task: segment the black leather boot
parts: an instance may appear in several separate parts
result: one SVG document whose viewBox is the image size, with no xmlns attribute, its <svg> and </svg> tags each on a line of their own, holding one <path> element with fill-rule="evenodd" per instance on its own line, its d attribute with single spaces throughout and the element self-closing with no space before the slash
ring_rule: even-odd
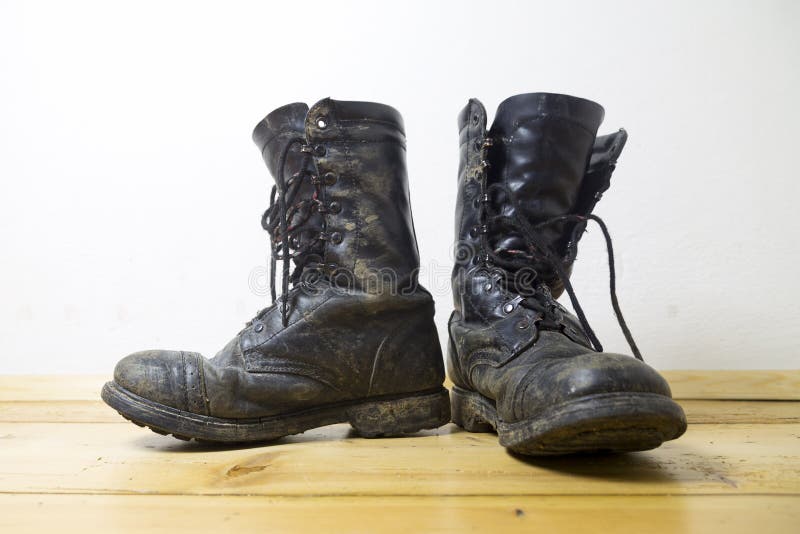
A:
<svg viewBox="0 0 800 534">
<path fill-rule="evenodd" d="M 473 98 L 459 116 L 460 162 L 456 216 L 456 263 L 452 278 L 455 306 L 449 325 L 448 373 L 455 385 L 451 398 L 454 422 L 470 431 L 497 431 L 501 444 L 518 453 L 529 455 L 647 450 L 680 436 L 687 428 L 683 411 L 672 399 L 667 381 L 643 362 L 615 300 L 612 242 L 602 221 L 590 213 L 606 188 L 627 136 L 623 130 L 607 136 L 595 137 L 605 111 L 594 102 L 564 95 L 537 93 L 513 96 L 500 104 L 492 127 L 487 133 L 485 108 Z M 599 224 L 609 249 L 612 304 L 636 358 L 605 352 L 590 327 L 568 280 L 580 236 L 590 220 Z M 578 317 L 572 315 L 555 300 L 566 289 Z"/>
<path fill-rule="evenodd" d="M 395 435 L 439 426 L 450 420 L 448 392 L 443 388 L 444 366 L 433 317 L 435 306 L 429 293 L 417 283 L 419 259 L 411 215 L 405 161 L 405 139 L 402 118 L 394 108 L 375 103 L 343 102 L 325 99 L 310 108 L 305 104 L 291 104 L 271 112 L 255 129 L 253 137 L 277 183 L 261 223 L 272 237 L 273 305 L 263 310 L 211 360 L 193 352 L 154 350 L 135 353 L 121 360 L 102 392 L 103 400 L 133 422 L 182 439 L 236 442 L 268 440 L 333 423 L 348 422 L 363 436 Z M 276 300 L 274 259 L 282 259 L 282 293 Z"/>
</svg>

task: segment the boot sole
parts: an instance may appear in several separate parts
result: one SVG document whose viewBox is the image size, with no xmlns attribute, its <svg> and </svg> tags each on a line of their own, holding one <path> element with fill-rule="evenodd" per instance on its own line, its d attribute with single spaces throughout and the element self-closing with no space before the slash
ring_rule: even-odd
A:
<svg viewBox="0 0 800 534">
<path fill-rule="evenodd" d="M 655 449 L 664 442 L 680 437 L 686 431 L 686 419 L 682 408 L 671 398 L 656 394 L 638 393 L 616 393 L 592 395 L 552 407 L 536 417 L 512 423 L 499 420 L 494 402 L 476 392 L 454 387 L 451 393 L 453 422 L 469 432 L 497 432 L 500 444 L 519 454 L 530 455 L 551 455 L 585 453 L 616 453 Z"/>
<path fill-rule="evenodd" d="M 322 406 L 282 415 L 249 419 L 233 419 L 219 418 L 182 411 L 141 397 L 123 388 L 112 381 L 105 384 L 101 394 L 103 400 L 125 418 L 140 426 L 149 428 L 158 434 L 171 435 L 178 439 L 225 443 L 237 443 L 269 441 L 315 428 L 337 423 L 348 423 L 363 437 L 369 438 L 401 435 L 439 427 L 450 421 L 450 403 L 447 389 L 442 389 L 395 396 L 378 397 Z"/>
</svg>

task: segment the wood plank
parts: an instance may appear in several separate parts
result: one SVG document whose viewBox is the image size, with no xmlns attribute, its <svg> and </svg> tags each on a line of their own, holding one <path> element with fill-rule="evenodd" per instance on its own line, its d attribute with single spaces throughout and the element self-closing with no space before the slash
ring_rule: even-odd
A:
<svg viewBox="0 0 800 534">
<path fill-rule="evenodd" d="M 749 401 L 727 400 L 703 400 L 690 399 L 678 401 L 684 409 L 689 424 L 760 424 L 783 423 L 800 423 L 800 402 L 792 401 Z"/>
<path fill-rule="evenodd" d="M 747 400 L 800 400 L 800 370 L 715 370 L 711 371 L 701 370 L 697 371 L 663 371 L 663 375 L 669 381 L 674 397 L 678 399 L 724 399 Z"/>
<path fill-rule="evenodd" d="M 204 494 L 303 495 L 413 495 L 702 494 L 772 493 L 800 495 L 800 424 L 735 425 L 695 425 L 680 439 L 651 452 L 612 456 L 527 459 L 513 457 L 498 445 L 496 435 L 460 432 L 453 424 L 410 438 L 368 440 L 352 436 L 347 425 L 335 425 L 281 440 L 272 445 L 244 448 L 220 448 L 159 436 L 133 425 L 38 423 L 1 423 L 0 428 L 0 492 Z"/>
<path fill-rule="evenodd" d="M 129 423 L 125 420 L 114 410 L 101 401 L 75 400 L 59 401 L 0 401 L 0 422 L 15 423 L 46 422 L 57 423 Z"/>
<path fill-rule="evenodd" d="M 800 400 L 800 370 L 756 370 L 740 371 L 703 370 L 699 371 L 663 371 L 664 376 L 670 381 L 675 399 L 721 399 L 758 400 Z M 0 401 L 75 400 L 98 401 L 102 385 L 112 377 L 110 373 L 99 375 L 0 375 Z"/>
<path fill-rule="evenodd" d="M 303 533 L 333 531 L 343 533 L 384 532 L 405 534 L 409 532 L 562 532 L 595 534 L 601 532 L 661 534 L 691 532 L 737 534 L 749 534 L 753 532 L 795 533 L 800 519 L 800 496 L 721 496 L 527 497 L 513 496 L 491 497 L 318 497 L 304 498 L 72 495 L 0 495 L 0 531 L 17 533 L 56 531 L 62 533 L 93 531 L 102 532 L 155 532 L 172 533 L 181 531 L 254 533 L 269 532 Z"/>
<path fill-rule="evenodd" d="M 721 424 L 742 423 L 758 424 L 781 423 L 800 423 L 800 402 L 788 401 L 742 401 L 708 400 L 680 400 L 690 424 L 709 423 Z M 84 423 L 88 422 L 101 423 L 117 423 L 130 424 L 101 401 L 20 401 L 0 402 L 0 422 L 25 422 Z"/>
<path fill-rule="evenodd" d="M 0 375 L 0 401 L 29 401 L 52 400 L 88 400 L 95 401 L 99 399 L 103 384 L 111 378 L 111 373 L 100 375 Z"/>
</svg>

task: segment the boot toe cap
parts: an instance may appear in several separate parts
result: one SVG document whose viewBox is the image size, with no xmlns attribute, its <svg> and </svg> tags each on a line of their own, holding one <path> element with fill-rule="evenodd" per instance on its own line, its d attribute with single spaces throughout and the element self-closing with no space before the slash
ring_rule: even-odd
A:
<svg viewBox="0 0 800 534">
<path fill-rule="evenodd" d="M 566 358 L 555 359 L 546 363 L 544 368 L 532 368 L 522 375 L 515 388 L 514 402 L 511 408 L 515 418 L 525 418 L 535 413 L 560 404 L 595 395 L 612 394 L 653 394 L 671 397 L 671 392 L 667 381 L 656 371 L 646 364 L 629 356 L 611 353 L 588 353 Z"/>
<path fill-rule="evenodd" d="M 198 385 L 193 378 L 198 375 L 197 366 L 187 365 L 187 358 L 199 361 L 199 355 L 179 351 L 151 350 L 134 353 L 122 359 L 116 366 L 114 372 L 114 380 L 117 385 L 134 394 L 153 402 L 181 410 L 186 410 L 189 404 L 187 400 L 191 390 L 198 390 Z"/>
</svg>

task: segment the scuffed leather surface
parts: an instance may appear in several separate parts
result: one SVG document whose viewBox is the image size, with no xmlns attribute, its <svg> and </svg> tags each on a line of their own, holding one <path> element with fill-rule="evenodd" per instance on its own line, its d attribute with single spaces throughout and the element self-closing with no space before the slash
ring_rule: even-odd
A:
<svg viewBox="0 0 800 534">
<path fill-rule="evenodd" d="M 479 224 L 478 212 L 481 190 L 479 182 L 480 172 L 480 162 L 482 158 L 480 144 L 486 136 L 486 111 L 481 102 L 472 98 L 458 116 L 459 136 L 459 153 L 458 184 L 455 213 L 456 226 L 455 230 L 456 242 L 455 253 L 454 278 L 468 269 L 474 264 L 479 244 L 479 236 L 470 231 Z M 459 309 L 460 289 L 453 285 L 454 306 Z"/>
<path fill-rule="evenodd" d="M 115 382 L 126 389 L 148 399 L 179 409 L 204 415 L 208 415 L 203 369 L 202 356 L 193 352 L 152 350 L 134 353 L 122 359 L 115 368 L 114 377 Z"/>
<path fill-rule="evenodd" d="M 309 108 L 304 103 L 292 104 L 275 110 L 256 126 L 253 137 L 273 176 L 277 172 L 280 153 L 294 137 L 302 137 L 316 149 L 312 158 L 304 155 L 296 145 L 286 160 L 286 176 L 305 169 L 320 176 L 334 172 L 336 182 L 323 187 L 323 203 L 340 202 L 342 212 L 314 216 L 308 225 L 342 233 L 342 243 L 326 242 L 317 250 L 325 262 L 346 270 L 350 283 L 340 288 L 324 278 L 309 287 L 299 284 L 290 289 L 287 327 L 282 325 L 279 309 L 273 305 L 253 321 L 209 361 L 194 353 L 149 351 L 128 356 L 119 363 L 114 377 L 119 385 L 140 396 L 183 410 L 216 417 L 240 419 L 275 415 L 340 401 L 429 390 L 441 387 L 445 370 L 433 319 L 434 305 L 430 294 L 417 283 L 419 260 L 411 215 L 405 161 L 405 140 L 402 119 L 394 109 L 380 104 L 323 100 Z M 393 272 L 394 291 L 374 283 L 373 271 Z M 314 192 L 303 183 L 300 196 Z M 319 128 L 319 118 L 324 118 L 326 128 Z"/>
<path fill-rule="evenodd" d="M 501 103 L 491 129 L 487 131 L 486 108 L 476 99 L 470 100 L 458 117 L 460 152 L 456 214 L 456 263 L 453 276 L 454 310 L 449 322 L 448 374 L 456 385 L 478 392 L 496 401 L 499 416 L 507 423 L 530 417 L 552 405 L 590 394 L 621 392 L 643 392 L 670 395 L 668 384 L 649 366 L 629 356 L 594 352 L 577 319 L 558 303 L 559 329 L 540 329 L 540 313 L 521 305 L 522 298 L 497 281 L 509 273 L 475 262 L 481 242 L 470 230 L 479 224 L 478 215 L 482 155 L 480 142 L 487 137 L 495 141 L 485 154 L 490 165 L 486 184 L 503 183 L 520 200 L 518 208 L 504 201 L 503 195 L 491 197 L 493 212 L 511 216 L 516 208 L 523 209 L 522 217 L 534 224 L 559 215 L 590 213 L 610 182 L 610 178 L 628 135 L 623 130 L 607 136 L 595 137 L 603 116 L 603 108 L 593 102 L 564 95 L 536 93 L 514 96 Z M 563 256 L 565 268 L 569 271 L 584 224 L 554 226 L 538 236 Z M 521 236 L 513 233 L 490 233 L 491 247 L 526 248 Z M 564 290 L 556 276 L 540 266 L 532 265 L 555 298 Z"/>
<path fill-rule="evenodd" d="M 482 343 L 482 349 L 460 353 L 457 347 L 451 346 L 448 356 L 448 373 L 455 384 L 478 392 L 495 400 L 499 416 L 507 423 L 533 417 L 555 405 L 589 395 L 607 393 L 652 393 L 670 396 L 669 385 L 654 369 L 630 356 L 611 353 L 598 353 L 573 341 L 561 333 L 545 330 L 538 333 L 537 341 L 515 354 L 493 348 L 490 343 Z M 452 339 L 457 340 L 462 330 L 471 330 L 468 326 L 455 321 L 449 326 Z"/>
<path fill-rule="evenodd" d="M 567 96 L 542 93 L 512 96 L 500 104 L 489 134 L 495 142 L 489 154 L 491 165 L 488 178 L 489 184 L 502 183 L 517 197 L 519 205 L 515 206 L 501 195 L 493 195 L 495 212 L 512 218 L 516 209 L 522 210 L 521 215 L 533 225 L 557 216 L 573 213 L 592 151 L 597 130 L 604 116 L 603 108 L 594 102 Z M 521 236 L 506 232 L 501 234 L 490 234 L 491 245 L 495 248 L 526 250 L 525 242 Z M 539 237 L 553 248 L 563 233 L 563 225 L 551 225 L 541 229 Z M 535 266 L 544 274 L 548 270 L 541 266 Z"/>
<path fill-rule="evenodd" d="M 342 207 L 341 213 L 328 215 L 328 232 L 339 232 L 343 237 L 342 242 L 336 245 L 329 243 L 325 251 L 324 262 L 338 265 L 354 275 L 356 285 L 364 290 L 373 291 L 367 284 L 370 273 L 381 271 L 394 273 L 399 287 L 404 287 L 415 280 L 419 266 L 419 259 L 410 208 L 405 159 L 405 139 L 403 122 L 398 112 L 389 106 L 360 102 L 344 102 L 324 99 L 310 109 L 305 122 L 305 135 L 311 145 L 324 147 L 324 155 L 314 157 L 318 175 L 332 173 L 338 178 L 334 185 L 325 188 L 325 202 L 338 201 Z M 317 121 L 322 118 L 328 123 L 324 130 L 319 127 Z"/>
</svg>

